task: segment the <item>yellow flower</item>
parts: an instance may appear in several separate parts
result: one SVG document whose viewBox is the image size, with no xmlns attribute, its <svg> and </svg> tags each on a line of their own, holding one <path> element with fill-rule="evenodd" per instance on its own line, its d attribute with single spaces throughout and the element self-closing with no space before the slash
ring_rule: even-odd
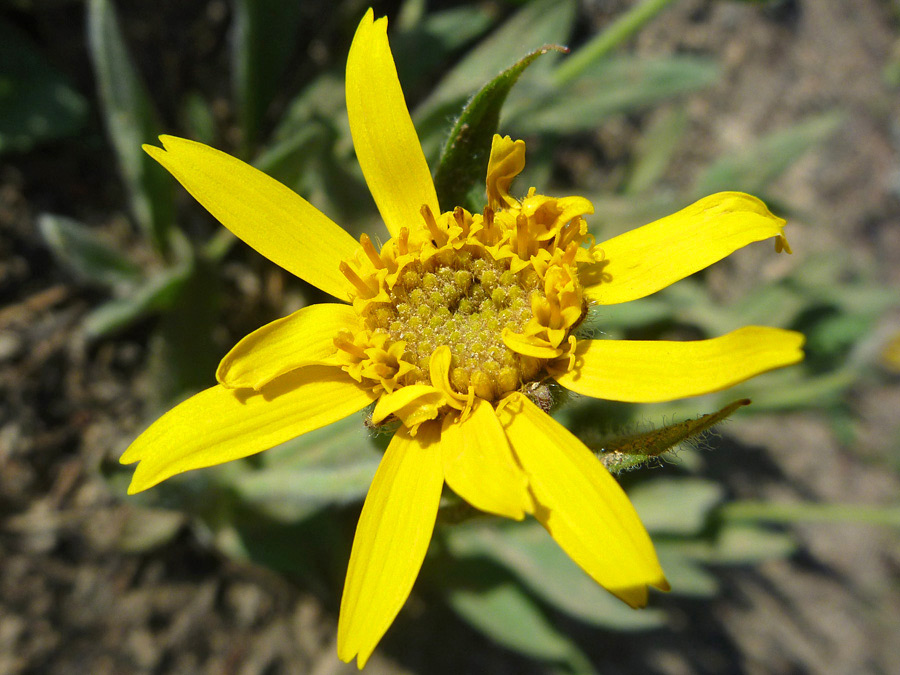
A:
<svg viewBox="0 0 900 675">
<path fill-rule="evenodd" d="M 712 392 L 802 358 L 800 334 L 773 328 L 748 327 L 714 339 L 691 342 L 652 342 L 579 339 L 577 330 L 590 304 L 614 304 L 644 297 L 709 265 L 751 242 L 772 238 L 784 248 L 783 223 L 753 196 L 733 192 L 709 196 L 673 215 L 595 246 L 583 218 L 594 209 L 583 197 L 551 198 L 530 190 L 521 201 L 509 193 L 510 182 L 524 167 L 525 143 L 494 136 L 486 183 L 488 203 L 482 213 L 439 210 L 434 185 L 406 106 L 388 44 L 386 19 L 374 21 L 371 9 L 361 21 L 349 53 L 346 77 L 347 107 L 354 146 L 366 180 L 391 237 L 380 249 L 364 234 L 358 242 L 294 192 L 246 164 L 200 143 L 162 136 L 163 148 L 144 146 L 220 222 L 263 255 L 343 302 L 309 306 L 263 327 L 241 340 L 223 359 L 217 373 L 218 384 L 180 404 L 148 428 L 122 456 L 122 463 L 138 462 L 129 493 L 144 490 L 176 474 L 252 455 L 375 404 L 372 423 L 400 422 L 366 497 L 355 537 L 341 605 L 338 636 L 339 658 L 364 664 L 406 600 L 428 548 L 444 483 L 476 508 L 518 520 L 532 514 L 593 579 L 634 608 L 647 603 L 647 586 L 669 588 L 649 538 L 621 488 L 587 447 L 536 404 L 548 379 L 582 395 L 628 402 L 664 401 Z"/>
</svg>

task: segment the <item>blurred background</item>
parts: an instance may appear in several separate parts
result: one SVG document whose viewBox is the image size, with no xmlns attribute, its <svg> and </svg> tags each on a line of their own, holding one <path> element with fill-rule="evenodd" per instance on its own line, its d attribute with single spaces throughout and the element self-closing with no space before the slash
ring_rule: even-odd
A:
<svg viewBox="0 0 900 675">
<path fill-rule="evenodd" d="M 793 256 L 774 256 L 769 243 L 754 245 L 648 299 L 603 309 L 594 328 L 612 337 L 687 339 L 718 335 L 748 323 L 794 328 L 808 337 L 804 364 L 764 376 L 722 394 L 668 404 L 629 406 L 577 401 L 557 414 L 599 453 L 609 439 L 690 421 L 746 396 L 754 400 L 727 421 L 620 477 L 652 534 L 673 589 L 636 613 L 590 583 L 535 523 L 441 522 L 412 596 L 366 669 L 374 673 L 898 673 L 900 665 L 900 221 L 900 2 L 884 0 L 559 0 L 462 2 L 410 0 L 372 3 L 390 18 L 391 42 L 410 109 L 432 167 L 463 103 L 497 73 L 545 43 L 568 45 L 571 54 L 546 53 L 527 70 L 505 104 L 500 130 L 528 141 L 528 166 L 516 188 L 588 196 L 596 206 L 590 225 L 600 241 L 726 188 L 753 192 L 788 220 Z M 185 136 L 233 153 L 285 182 L 354 234 L 381 227 L 353 155 L 343 103 L 343 68 L 350 40 L 367 3 L 266 0 L 4 0 L 0 6 L 0 673 L 350 673 L 334 654 L 337 608 L 359 507 L 387 439 L 365 431 L 359 415 L 255 457 L 175 479 L 134 498 L 124 496 L 130 473 L 116 459 L 144 426 L 181 397 L 213 383 L 216 362 L 241 336 L 322 296 L 229 236 L 139 149 L 162 132 Z"/>
</svg>

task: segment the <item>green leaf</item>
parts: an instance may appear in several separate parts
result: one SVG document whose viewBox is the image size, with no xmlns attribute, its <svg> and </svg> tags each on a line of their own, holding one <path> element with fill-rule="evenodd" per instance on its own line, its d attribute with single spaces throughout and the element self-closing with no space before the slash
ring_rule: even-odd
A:
<svg viewBox="0 0 900 675">
<path fill-rule="evenodd" d="M 99 91 L 102 112 L 110 139 L 117 155 L 124 182 L 128 191 L 133 216 L 157 250 L 164 252 L 168 250 L 168 238 L 174 215 L 172 183 L 169 174 L 142 150 L 142 143 L 156 143 L 159 132 L 156 112 L 127 50 L 110 0 L 90 0 L 88 7 L 88 44 Z"/>
<path fill-rule="evenodd" d="M 334 466 L 343 466 L 371 460 L 372 449 L 378 439 L 386 441 L 382 447 L 386 447 L 388 436 L 374 436 L 365 426 L 362 418 L 357 415 L 352 415 L 324 427 L 307 433 L 273 448 L 260 456 L 260 461 L 263 467 L 275 470 L 296 470 Z"/>
<path fill-rule="evenodd" d="M 724 190 L 741 190 L 755 194 L 761 192 L 806 152 L 828 140 L 842 125 L 846 116 L 842 111 L 831 111 L 763 137 L 752 146 L 737 153 L 726 155 L 708 166 L 697 178 L 693 192 L 698 197 Z"/>
<path fill-rule="evenodd" d="M 751 404 L 748 398 L 729 403 L 718 411 L 642 433 L 606 439 L 600 449 L 600 459 L 611 472 L 615 473 L 634 468 L 688 440 L 708 430 L 713 426 L 723 421 L 741 407 Z"/>
<path fill-rule="evenodd" d="M 426 101 L 414 112 L 417 123 L 440 109 L 449 102 L 457 105 L 475 92 L 478 83 L 494 79 L 499 64 L 508 64 L 519 60 L 525 52 L 546 44 L 564 44 L 568 39 L 575 13 L 575 2 L 571 0 L 537 0 L 526 5 L 474 48 L 440 81 Z"/>
<path fill-rule="evenodd" d="M 575 646 L 547 620 L 536 605 L 515 585 L 507 583 L 480 590 L 454 589 L 448 595 L 448 603 L 463 619 L 497 643 L 522 654 L 547 661 L 563 661 L 568 659 Z"/>
<path fill-rule="evenodd" d="M 151 347 L 150 369 L 155 380 L 154 392 L 162 401 L 180 399 L 186 393 L 193 393 L 215 383 L 214 374 L 223 350 L 214 339 L 214 330 L 219 325 L 222 280 L 216 263 L 193 253 L 189 261 L 189 273 L 170 306 L 162 313 Z"/>
<path fill-rule="evenodd" d="M 232 486 L 241 499 L 271 517 L 284 522 L 299 521 L 325 506 L 341 504 L 361 500 L 367 492 L 381 457 L 374 449 L 361 419 L 355 415 L 316 431 L 306 434 L 264 453 L 260 458 L 263 467 L 255 471 L 246 471 L 235 477 Z"/>
<path fill-rule="evenodd" d="M 320 75 L 302 90 L 289 104 L 272 135 L 274 143 L 270 145 L 269 151 L 273 151 L 276 145 L 282 143 L 291 143 L 296 135 L 304 133 L 308 124 L 314 120 L 345 125 L 349 137 L 349 127 L 344 110 L 344 101 L 345 97 L 343 76 L 332 72 L 327 72 Z"/>
<path fill-rule="evenodd" d="M 379 456 L 370 450 L 368 460 L 353 464 L 285 470 L 274 468 L 245 474 L 237 482 L 235 487 L 240 498 L 251 504 L 272 518 L 288 522 L 301 520 L 324 507 L 361 501 L 366 495 L 379 463 Z"/>
<path fill-rule="evenodd" d="M 562 47 L 544 47 L 529 54 L 486 84 L 468 103 L 452 129 L 443 150 L 435 177 L 435 185 L 441 209 L 446 212 L 458 206 L 470 206 L 476 211 L 479 207 L 467 204 L 467 197 L 474 186 L 485 180 L 492 138 L 498 128 L 501 109 L 510 91 L 521 75 L 538 57 L 552 50 L 563 51 Z"/>
<path fill-rule="evenodd" d="M 723 489 L 719 484 L 699 478 L 658 478 L 636 486 L 629 491 L 629 498 L 637 511 L 644 525 L 650 532 L 674 535 L 689 535 L 699 533 L 705 526 L 712 510 L 723 499 Z"/>
<path fill-rule="evenodd" d="M 433 82 L 433 78 L 451 55 L 486 31 L 493 21 L 493 13 L 488 8 L 479 6 L 462 6 L 432 13 L 418 20 L 398 21 L 393 26 L 401 28 L 391 36 L 391 47 L 405 95 L 409 99 L 415 99 L 417 91 Z M 405 7 L 411 7 L 409 2 Z"/>
<path fill-rule="evenodd" d="M 187 138 L 212 146 L 216 141 L 216 124 L 214 114 L 210 106 L 199 92 L 191 92 L 187 96 L 182 107 L 181 114 L 182 123 L 187 132 Z"/>
<path fill-rule="evenodd" d="M 768 412 L 801 409 L 807 409 L 812 405 L 821 408 L 839 404 L 845 391 L 859 380 L 860 374 L 857 368 L 849 366 L 842 366 L 821 375 L 812 376 L 801 367 L 788 368 L 767 373 L 739 385 L 740 392 L 753 399 L 754 405 L 749 410 L 756 414 Z"/>
<path fill-rule="evenodd" d="M 866 504 L 814 503 L 787 503 L 740 501 L 728 504 L 722 509 L 721 516 L 726 523 L 756 523 L 760 522 L 777 523 L 854 523 L 890 526 L 900 528 L 900 504 L 890 504 L 882 506 Z"/>
<path fill-rule="evenodd" d="M 85 318 L 82 326 L 88 339 L 96 339 L 120 330 L 153 313 L 171 307 L 177 299 L 187 281 L 189 270 L 176 266 L 156 274 L 131 290 L 127 296 L 108 301 L 92 311 Z"/>
<path fill-rule="evenodd" d="M 310 119 L 300 130 L 286 138 L 273 144 L 266 149 L 254 160 L 253 165 L 257 168 L 289 186 L 296 186 L 301 180 L 331 136 L 330 130 L 318 121 Z"/>
<path fill-rule="evenodd" d="M 553 74 L 557 85 L 563 85 L 578 77 L 593 64 L 604 58 L 614 49 L 630 38 L 641 28 L 670 4 L 674 0 L 644 0 L 619 16 L 605 29 L 576 51 L 570 58 L 563 61 Z"/>
<path fill-rule="evenodd" d="M 37 223 L 42 237 L 58 260 L 77 274 L 90 282 L 106 286 L 136 283 L 141 277 L 141 270 L 118 251 L 103 241 L 86 226 L 76 220 L 53 214 L 45 213 L 38 216 Z"/>
<path fill-rule="evenodd" d="M 87 104 L 83 97 L 74 89 L 66 77 L 51 65 L 37 47 L 27 36 L 4 20 L 0 20 L 0 154 L 12 151 L 23 153 L 39 143 L 72 135 L 84 125 L 87 112 Z"/>
<path fill-rule="evenodd" d="M 633 196 L 647 192 L 656 185 L 669 166 L 687 127 L 688 118 L 685 106 L 678 106 L 657 116 L 642 135 L 636 145 L 636 159 L 632 167 L 629 178 L 623 189 L 624 195 Z"/>
<path fill-rule="evenodd" d="M 711 564 L 727 565 L 754 564 L 768 560 L 789 557 L 796 552 L 798 545 L 794 537 L 788 533 L 775 531 L 752 525 L 733 525 L 725 528 L 719 535 L 706 561 Z"/>
<path fill-rule="evenodd" d="M 704 88 L 719 79 L 719 67 L 711 59 L 689 56 L 663 58 L 618 57 L 597 63 L 576 80 L 561 87 L 548 80 L 537 83 L 531 88 L 519 87 L 510 98 L 508 124 L 520 134 L 543 133 L 572 133 L 596 129 L 600 121 L 613 115 L 633 112 L 668 99 Z"/>
<path fill-rule="evenodd" d="M 656 546 L 656 550 L 673 595 L 700 598 L 710 598 L 715 596 L 719 589 L 719 584 L 715 576 L 699 565 L 691 556 L 691 551 L 701 550 L 708 551 L 709 545 L 692 542 L 686 545 L 680 542 L 658 542 Z"/>
<path fill-rule="evenodd" d="M 296 35 L 300 24 L 304 3 L 298 1 L 270 0 L 237 0 L 234 5 L 232 52 L 235 98 L 243 136 L 242 140 L 245 153 L 255 145 L 263 116 L 277 91 L 288 61 L 296 44 Z"/>
<path fill-rule="evenodd" d="M 456 526 L 446 532 L 448 547 L 457 556 L 486 556 L 507 568 L 539 598 L 561 611 L 592 625 L 626 631 L 651 629 L 663 623 L 663 613 L 653 610 L 634 611 L 598 585 L 580 569 L 535 521 L 500 528 L 477 525 Z"/>
</svg>

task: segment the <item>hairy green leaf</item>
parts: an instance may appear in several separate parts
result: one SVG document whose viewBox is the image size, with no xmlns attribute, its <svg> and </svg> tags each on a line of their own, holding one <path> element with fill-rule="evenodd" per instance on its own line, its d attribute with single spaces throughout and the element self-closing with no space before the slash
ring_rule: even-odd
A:
<svg viewBox="0 0 900 675">
<path fill-rule="evenodd" d="M 126 296 L 108 301 L 90 312 L 85 318 L 83 327 L 88 338 L 93 339 L 99 338 L 122 329 L 155 312 L 171 307 L 182 290 L 189 274 L 189 270 L 179 267 L 174 267 L 152 276 L 143 283 L 137 286 Z"/>
<path fill-rule="evenodd" d="M 642 433 L 606 439 L 600 451 L 600 459 L 611 472 L 616 473 L 637 467 L 675 447 L 680 443 L 702 434 L 713 426 L 723 421 L 739 408 L 750 404 L 750 399 L 742 399 L 729 404 L 716 412 Z"/>
<path fill-rule="evenodd" d="M 435 185 L 442 210 L 446 211 L 461 205 L 477 210 L 477 205 L 467 204 L 467 198 L 474 186 L 485 180 L 492 138 L 498 128 L 501 109 L 510 91 L 524 71 L 540 56 L 552 50 L 563 51 L 562 47 L 544 47 L 529 54 L 486 84 L 468 103 L 454 125 L 444 147 L 435 176 Z"/>
<path fill-rule="evenodd" d="M 715 82 L 720 74 L 716 62 L 705 58 L 684 56 L 661 58 L 640 58 L 623 56 L 598 62 L 576 80 L 562 87 L 549 80 L 533 83 L 533 87 L 519 87 L 509 99 L 509 125 L 521 134 L 540 133 L 571 133 L 595 129 L 600 121 L 613 115 L 636 111 L 661 101 L 698 90 Z"/>
<path fill-rule="evenodd" d="M 98 85 L 102 111 L 110 139 L 117 155 L 123 179 L 129 194 L 132 213 L 137 223 L 158 250 L 166 251 L 169 244 L 168 237 L 174 214 L 172 182 L 167 172 L 142 150 L 142 143 L 156 143 L 159 130 L 156 112 L 123 40 L 114 10 L 109 0 L 91 0 L 88 4 L 88 42 L 91 59 Z"/>
<path fill-rule="evenodd" d="M 448 600 L 451 607 L 466 621 L 497 643 L 515 651 L 538 659 L 562 661 L 569 657 L 575 646 L 549 622 L 532 600 L 513 584 L 507 583 L 480 590 L 454 589 L 449 594 Z"/>
<path fill-rule="evenodd" d="M 58 260 L 63 264 L 88 281 L 101 285 L 110 286 L 136 283 L 141 277 L 141 270 L 118 251 L 103 241 L 85 225 L 68 217 L 45 213 L 39 216 L 37 222 L 40 233 Z"/>
<path fill-rule="evenodd" d="M 699 533 L 705 525 L 713 509 L 723 499 L 723 489 L 719 484 L 699 478 L 684 477 L 674 478 L 669 477 L 652 480 L 636 486 L 629 491 L 629 497 L 648 531 L 655 533 L 675 535 L 687 535 Z"/>
<path fill-rule="evenodd" d="M 650 629 L 659 626 L 664 618 L 660 612 L 652 610 L 636 612 L 601 588 L 575 564 L 538 523 L 530 521 L 503 528 L 487 527 L 474 524 L 454 527 L 446 532 L 449 549 L 457 556 L 487 556 L 509 569 L 529 590 L 542 600 L 562 611 L 589 624 L 625 631 Z"/>
</svg>

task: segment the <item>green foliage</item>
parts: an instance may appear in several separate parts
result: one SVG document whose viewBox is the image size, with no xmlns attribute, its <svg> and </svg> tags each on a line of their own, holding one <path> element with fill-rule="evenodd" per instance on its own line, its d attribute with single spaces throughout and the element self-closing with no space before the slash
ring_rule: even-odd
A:
<svg viewBox="0 0 900 675">
<path fill-rule="evenodd" d="M 532 89 L 522 89 L 510 100 L 509 125 L 521 134 L 564 134 L 592 130 L 605 119 L 613 115 L 636 111 L 668 99 L 695 91 L 710 85 L 718 78 L 719 72 L 717 65 L 709 59 L 698 57 L 637 58 L 624 56 L 605 60 L 594 64 L 561 90 L 552 79 L 534 83 Z"/>
<path fill-rule="evenodd" d="M 687 536 L 700 534 L 706 526 L 710 511 L 721 503 L 724 497 L 724 492 L 721 486 L 705 479 L 686 477 L 678 478 L 662 477 L 638 485 L 630 491 L 629 496 L 643 523 L 650 531 L 661 534 Z"/>
<path fill-rule="evenodd" d="M 554 77 L 558 85 L 565 85 L 580 76 L 586 68 L 603 59 L 633 35 L 644 25 L 672 3 L 672 0 L 643 0 L 620 16 L 609 26 L 585 44 L 556 70 Z"/>
<path fill-rule="evenodd" d="M 547 44 L 564 44 L 567 40 L 574 17 L 575 3 L 571 0 L 538 0 L 527 4 L 462 58 L 438 83 L 432 90 L 430 95 L 415 112 L 415 118 L 419 123 L 436 111 L 441 115 L 446 110 L 458 111 L 464 101 L 477 91 L 480 83 L 490 81 L 496 76 L 498 69 L 510 63 L 517 63 L 525 53 Z"/>
<path fill-rule="evenodd" d="M 376 452 L 360 419 L 355 415 L 304 435 L 264 454 L 257 470 L 244 472 L 234 480 L 234 490 L 241 499 L 275 519 L 287 522 L 300 520 L 327 506 L 361 500 L 365 496 L 380 459 L 380 454 Z"/>
<path fill-rule="evenodd" d="M 182 267 L 174 267 L 153 275 L 137 285 L 129 289 L 126 295 L 110 300 L 91 311 L 84 320 L 83 327 L 88 337 L 93 339 L 102 337 L 123 329 L 135 322 L 153 313 L 166 310 L 174 305 L 188 277 L 189 269 Z"/>
<path fill-rule="evenodd" d="M 103 241 L 91 230 L 84 225 L 72 219 L 52 214 L 42 214 L 38 219 L 38 226 L 45 241 L 59 260 L 77 274 L 86 280 L 104 286 L 112 286 L 135 283 L 141 276 L 140 268 L 122 255 L 118 250 Z"/>
<path fill-rule="evenodd" d="M 232 43 L 232 68 L 236 105 L 243 135 L 242 142 L 246 155 L 255 145 L 264 115 L 276 93 L 295 44 L 302 15 L 303 3 L 278 0 L 238 0 L 233 4 L 234 10 Z"/>
<path fill-rule="evenodd" d="M 567 556 L 537 522 L 530 521 L 501 527 L 490 524 L 469 524 L 446 529 L 444 533 L 445 542 L 453 556 L 464 559 L 486 557 L 507 568 L 529 592 L 549 605 L 581 621 L 596 626 L 625 631 L 651 629 L 662 624 L 664 616 L 661 612 L 652 610 L 635 612 L 596 584 Z"/>
<path fill-rule="evenodd" d="M 113 6 L 108 0 L 90 0 L 88 4 L 88 44 L 100 95 L 101 110 L 110 139 L 116 152 L 123 179 L 130 197 L 132 215 L 149 240 L 161 252 L 167 252 L 174 210 L 171 179 L 165 171 L 141 149 L 143 143 L 154 143 L 161 132 L 156 111 L 123 40 Z"/>
<path fill-rule="evenodd" d="M 683 422 L 670 424 L 650 431 L 608 438 L 603 441 L 603 447 L 599 449 L 601 462 L 613 473 L 629 470 L 641 466 L 686 442 L 698 437 L 715 425 L 725 420 L 739 408 L 750 404 L 750 399 L 743 399 L 729 404 L 716 412 L 703 415 L 695 419 L 689 419 Z"/>
<path fill-rule="evenodd" d="M 469 623 L 500 645 L 527 656 L 546 661 L 564 662 L 574 660 L 588 667 L 578 672 L 589 673 L 594 672 L 585 658 L 580 655 L 575 645 L 553 626 L 530 599 L 512 584 L 499 584 L 485 589 L 475 590 L 463 588 L 449 596 L 448 601 L 452 608 Z"/>
<path fill-rule="evenodd" d="M 545 47 L 530 53 L 486 84 L 468 103 L 454 125 L 443 148 L 435 176 L 435 185 L 442 210 L 452 210 L 455 206 L 464 205 L 473 210 L 478 210 L 478 201 L 473 205 L 469 204 L 468 196 L 475 186 L 483 183 L 487 170 L 492 138 L 498 128 L 501 109 L 510 91 L 524 71 L 539 57 L 552 49 Z"/>
<path fill-rule="evenodd" d="M 820 146 L 838 131 L 846 117 L 841 111 L 830 111 L 764 137 L 743 151 L 729 154 L 712 163 L 700 174 L 695 183 L 695 193 L 698 197 L 723 190 L 739 190 L 756 194 L 761 193 L 802 155 L 810 149 Z"/>
<path fill-rule="evenodd" d="M 0 18 L 0 155 L 11 152 L 26 152 L 39 143 L 73 135 L 84 125 L 88 105 L 81 95 L 73 89 L 67 78 L 48 61 L 27 36 Z"/>
</svg>

